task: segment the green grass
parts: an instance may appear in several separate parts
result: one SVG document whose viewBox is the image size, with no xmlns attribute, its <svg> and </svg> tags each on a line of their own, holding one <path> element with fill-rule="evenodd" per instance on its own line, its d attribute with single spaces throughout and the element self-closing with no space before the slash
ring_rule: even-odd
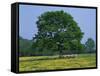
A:
<svg viewBox="0 0 100 76">
<path fill-rule="evenodd" d="M 79 68 L 85 68 L 92 67 L 96 67 L 96 58 L 95 54 L 81 54 L 76 57 L 74 58 L 58 58 L 58 56 L 39 56 L 25 57 L 20 57 L 19 60 L 19 71 L 32 71 L 45 70 L 49 70 L 64 69 Z"/>
</svg>

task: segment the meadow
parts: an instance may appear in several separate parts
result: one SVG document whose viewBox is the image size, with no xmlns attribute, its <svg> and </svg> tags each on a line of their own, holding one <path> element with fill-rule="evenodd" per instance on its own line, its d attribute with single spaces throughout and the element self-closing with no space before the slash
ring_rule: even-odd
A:
<svg viewBox="0 0 100 76">
<path fill-rule="evenodd" d="M 96 58 L 95 54 L 81 54 L 77 55 L 77 56 L 73 58 L 63 57 L 65 58 L 60 58 L 57 56 L 38 56 L 24 57 L 19 57 L 19 71 L 38 71 L 43 70 L 41 71 L 45 70 L 49 70 L 64 69 L 79 68 L 85 68 L 92 67 L 96 67 Z"/>
</svg>

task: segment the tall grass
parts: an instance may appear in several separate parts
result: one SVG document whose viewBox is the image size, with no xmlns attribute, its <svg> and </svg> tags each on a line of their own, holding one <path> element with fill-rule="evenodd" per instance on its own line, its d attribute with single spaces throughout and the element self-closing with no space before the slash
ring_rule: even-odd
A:
<svg viewBox="0 0 100 76">
<path fill-rule="evenodd" d="M 29 57 L 20 57 L 19 60 L 19 71 L 31 71 L 46 70 L 50 70 L 63 69 L 78 68 L 94 67 L 96 66 L 96 58 L 95 54 L 79 54 L 77 57 L 73 58 L 66 58 L 68 57 L 62 58 L 58 58 L 58 56 L 37 56 L 33 57 L 35 56 Z"/>
</svg>

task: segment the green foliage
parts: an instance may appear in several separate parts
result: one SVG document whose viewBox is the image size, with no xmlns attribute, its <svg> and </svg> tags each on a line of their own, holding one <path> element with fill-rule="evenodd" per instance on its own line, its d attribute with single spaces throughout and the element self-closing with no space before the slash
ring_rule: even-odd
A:
<svg viewBox="0 0 100 76">
<path fill-rule="evenodd" d="M 83 36 L 83 31 L 82 33 L 80 28 L 71 15 L 67 13 L 62 10 L 60 11 L 54 11 L 46 12 L 42 14 L 40 14 L 42 15 L 38 17 L 38 21 L 36 22 L 37 24 L 38 29 L 38 33 L 33 39 L 34 43 L 33 41 L 33 48 L 38 51 L 39 51 L 44 54 L 45 54 L 46 51 L 50 52 L 49 53 L 53 51 L 54 52 L 58 53 L 59 52 L 60 54 L 64 52 L 62 51 L 75 50 L 81 50 L 81 42 L 80 42 Z M 51 55 L 53 54 L 52 52 Z M 57 44 L 58 43 L 60 44 Z"/>
<path fill-rule="evenodd" d="M 92 38 L 88 38 L 87 43 L 86 41 L 85 45 L 87 52 L 93 52 L 95 49 L 95 43 L 93 39 Z"/>
<path fill-rule="evenodd" d="M 32 40 L 22 39 L 24 38 L 19 37 L 19 56 L 27 56 L 31 55 L 32 50 L 31 49 L 32 44 Z"/>
</svg>

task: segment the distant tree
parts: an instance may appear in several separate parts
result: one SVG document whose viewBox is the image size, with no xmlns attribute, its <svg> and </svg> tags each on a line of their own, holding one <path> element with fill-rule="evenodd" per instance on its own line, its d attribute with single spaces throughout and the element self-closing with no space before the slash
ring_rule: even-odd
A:
<svg viewBox="0 0 100 76">
<path fill-rule="evenodd" d="M 19 56 L 30 56 L 32 53 L 31 47 L 32 45 L 32 40 L 23 39 L 22 37 L 19 37 Z"/>
<path fill-rule="evenodd" d="M 95 43 L 93 39 L 92 38 L 88 38 L 88 39 L 85 44 L 86 49 L 89 53 L 90 52 L 94 51 L 95 45 Z"/>
<path fill-rule="evenodd" d="M 43 52 L 44 53 L 46 53 L 46 51 L 50 53 L 50 51 L 53 52 L 58 51 L 61 57 L 64 51 L 66 51 L 71 50 L 69 51 L 74 50 L 80 50 L 81 48 L 81 42 L 80 42 L 83 36 L 83 33 L 78 25 L 71 15 L 61 10 L 62 11 L 56 11 L 46 12 L 42 14 L 40 14 L 42 15 L 38 17 L 38 21 L 36 22 L 37 24 L 38 30 L 38 34 L 32 39 L 34 40 L 33 44 L 35 44 L 35 47 L 33 46 L 35 48 L 39 51 L 39 50 Z"/>
</svg>

